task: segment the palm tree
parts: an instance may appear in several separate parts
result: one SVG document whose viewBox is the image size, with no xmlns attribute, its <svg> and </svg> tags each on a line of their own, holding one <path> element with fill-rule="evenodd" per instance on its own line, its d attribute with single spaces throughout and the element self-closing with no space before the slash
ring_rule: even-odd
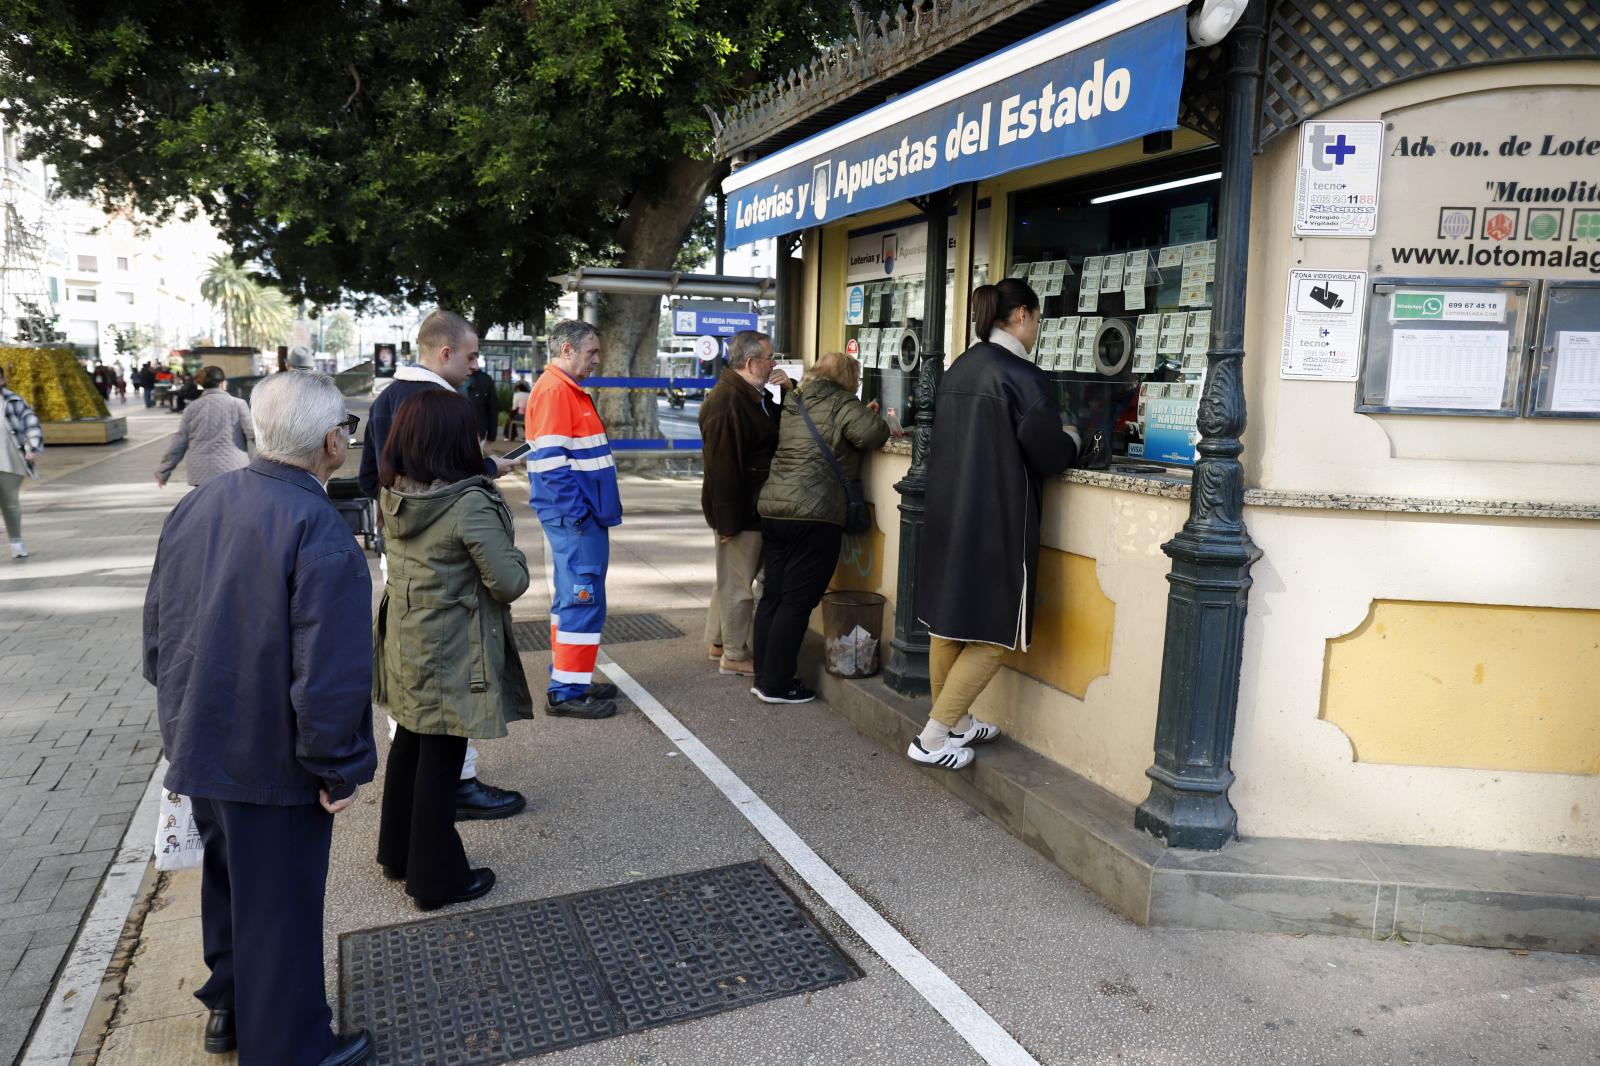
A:
<svg viewBox="0 0 1600 1066">
<path fill-rule="evenodd" d="M 287 341 L 292 331 L 295 314 L 293 306 L 287 297 L 279 290 L 258 285 L 256 299 L 240 319 L 240 334 L 245 344 L 269 351 L 279 344 Z"/>
<path fill-rule="evenodd" d="M 209 268 L 201 277 L 201 296 L 223 315 L 225 337 L 228 344 L 270 349 L 285 340 L 292 330 L 294 315 L 292 304 L 281 291 L 262 285 L 227 255 L 217 254 L 212 257 Z"/>
<path fill-rule="evenodd" d="M 236 344 L 240 341 L 235 328 L 248 313 L 248 309 L 259 299 L 256 294 L 261 287 L 237 264 L 228 255 L 216 254 L 211 257 L 210 266 L 200 278 L 202 297 L 223 315 L 224 335 L 227 344 Z"/>
</svg>

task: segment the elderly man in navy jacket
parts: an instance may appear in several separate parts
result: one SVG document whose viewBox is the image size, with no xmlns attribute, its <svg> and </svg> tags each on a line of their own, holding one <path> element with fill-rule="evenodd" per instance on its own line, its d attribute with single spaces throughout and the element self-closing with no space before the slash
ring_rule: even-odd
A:
<svg viewBox="0 0 1600 1066">
<path fill-rule="evenodd" d="M 194 995 L 211 1010 L 204 1041 L 207 1052 L 239 1051 L 240 1066 L 355 1066 L 372 1054 L 369 1033 L 335 1037 L 323 986 L 323 911 L 333 817 L 352 803 L 359 785 L 373 779 L 376 765 L 371 716 L 371 585 L 366 560 L 322 487 L 344 460 L 354 425 L 331 378 L 307 372 L 272 376 L 255 387 L 251 402 L 259 455 L 249 466 L 217 477 L 183 498 L 164 524 L 144 609 L 144 677 L 157 686 L 160 727 L 168 761 L 165 788 L 190 797 L 204 845 L 202 896 L 203 951 L 212 976 Z"/>
</svg>

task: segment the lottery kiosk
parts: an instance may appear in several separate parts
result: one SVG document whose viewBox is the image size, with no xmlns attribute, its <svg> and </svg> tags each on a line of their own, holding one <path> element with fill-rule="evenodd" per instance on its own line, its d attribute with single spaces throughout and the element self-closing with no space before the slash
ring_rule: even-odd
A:
<svg viewBox="0 0 1600 1066">
<path fill-rule="evenodd" d="M 835 583 L 882 592 L 905 618 L 915 496 L 923 386 L 972 343 L 968 308 L 973 287 L 1006 276 L 1024 278 L 1041 297 L 1043 326 L 1032 357 L 1094 449 L 1046 490 L 1034 649 L 1009 661 L 977 709 L 1027 749 L 1099 789 L 1163 844 L 1225 851 L 1240 837 L 1497 850 L 1600 859 L 1600 713 L 1600 423 L 1600 14 L 1584 0 L 1454 0 L 1420 15 L 1409 5 L 1203 4 L 1150 0 L 1032 5 L 975 1 L 930 3 L 859 26 L 857 36 L 723 116 L 729 242 L 776 236 L 793 266 L 779 347 L 803 357 L 849 349 L 865 367 L 863 390 L 909 431 L 872 458 L 866 475 L 877 527 L 849 544 Z"/>
</svg>

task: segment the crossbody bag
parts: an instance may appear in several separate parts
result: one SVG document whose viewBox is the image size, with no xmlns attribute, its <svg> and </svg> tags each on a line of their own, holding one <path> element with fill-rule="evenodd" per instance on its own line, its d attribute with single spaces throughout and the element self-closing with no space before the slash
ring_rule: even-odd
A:
<svg viewBox="0 0 1600 1066">
<path fill-rule="evenodd" d="M 846 496 L 846 515 L 843 528 L 846 534 L 861 534 L 871 528 L 871 517 L 864 496 L 864 488 L 861 480 L 848 478 L 833 451 L 821 435 L 810 416 L 802 396 L 795 395 L 796 405 L 819 450 L 827 461 Z"/>
</svg>

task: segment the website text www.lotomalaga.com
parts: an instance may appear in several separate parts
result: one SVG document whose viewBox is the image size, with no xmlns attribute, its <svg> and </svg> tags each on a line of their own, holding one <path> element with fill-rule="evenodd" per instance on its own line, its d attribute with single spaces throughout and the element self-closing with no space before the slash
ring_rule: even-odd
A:
<svg viewBox="0 0 1600 1066">
<path fill-rule="evenodd" d="M 1502 244 L 1480 245 L 1470 242 L 1463 246 L 1432 247 L 1413 245 L 1391 247 L 1390 252 L 1394 266 L 1462 266 L 1519 268 L 1572 269 L 1585 270 L 1592 274 L 1600 274 L 1600 247 L 1587 248 L 1572 244 L 1539 248 L 1508 247 Z"/>
</svg>

